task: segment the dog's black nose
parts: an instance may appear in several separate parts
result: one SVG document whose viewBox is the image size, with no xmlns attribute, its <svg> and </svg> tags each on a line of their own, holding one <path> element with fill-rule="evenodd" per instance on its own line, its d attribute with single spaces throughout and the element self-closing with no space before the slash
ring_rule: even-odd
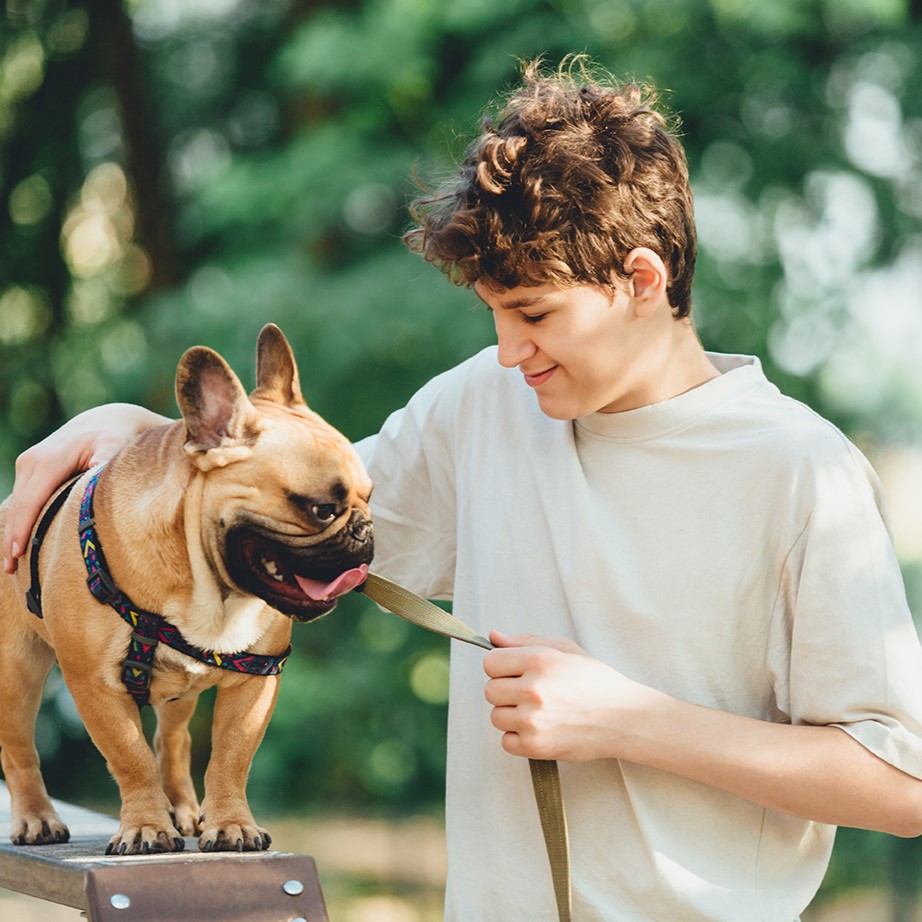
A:
<svg viewBox="0 0 922 922">
<path fill-rule="evenodd" d="M 349 527 L 353 539 L 363 543 L 369 539 L 372 531 L 372 522 L 365 518 L 357 520 L 353 520 Z"/>
</svg>

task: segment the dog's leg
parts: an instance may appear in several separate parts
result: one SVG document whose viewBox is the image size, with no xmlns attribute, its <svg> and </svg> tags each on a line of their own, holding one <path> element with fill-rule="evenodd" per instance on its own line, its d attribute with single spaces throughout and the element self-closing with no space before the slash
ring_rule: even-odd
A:
<svg viewBox="0 0 922 922">
<path fill-rule="evenodd" d="M 191 776 L 191 736 L 188 726 L 198 701 L 198 695 L 187 698 L 177 699 L 155 706 L 157 717 L 157 727 L 154 737 L 154 747 L 157 755 L 164 792 L 172 804 L 176 827 L 184 835 L 197 835 L 201 832 L 200 817 L 201 812 Z"/>
<path fill-rule="evenodd" d="M 122 802 L 119 828 L 108 844 L 106 854 L 142 854 L 183 850 L 185 843 L 171 818 L 171 805 L 162 788 L 157 761 L 145 738 L 137 705 L 124 689 L 110 686 L 101 673 L 87 666 L 85 657 L 63 659 L 58 645 L 60 665 L 81 717 L 94 743 L 106 760 L 110 771 L 118 785 Z"/>
<path fill-rule="evenodd" d="M 212 751 L 205 777 L 205 797 L 203 803 L 203 827 L 198 846 L 203 851 L 223 850 L 246 851 L 267 849 L 271 842 L 271 835 L 256 824 L 246 799 L 246 781 L 252 760 L 264 734 L 275 705 L 279 682 L 279 676 L 248 677 L 231 685 L 219 686 L 216 699 L 212 740 Z"/>
<path fill-rule="evenodd" d="M 51 804 L 41 775 L 39 759 L 34 743 L 34 727 L 41 701 L 43 686 L 54 660 L 54 653 L 46 643 L 30 630 L 21 627 L 14 616 L 0 645 L 0 760 L 11 800 L 11 841 L 17 845 L 36 845 L 67 841 L 70 833 Z"/>
</svg>

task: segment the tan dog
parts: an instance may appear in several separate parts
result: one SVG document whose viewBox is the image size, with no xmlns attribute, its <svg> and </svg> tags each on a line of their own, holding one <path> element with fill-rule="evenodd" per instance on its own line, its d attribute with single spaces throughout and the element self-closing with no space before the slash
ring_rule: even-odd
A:
<svg viewBox="0 0 922 922">
<path fill-rule="evenodd" d="M 257 850 L 269 847 L 270 835 L 254 821 L 244 793 L 248 771 L 276 703 L 279 675 L 243 674 L 229 667 L 222 654 L 250 653 L 281 658 L 287 653 L 292 621 L 308 621 L 332 609 L 338 596 L 362 583 L 373 552 L 368 506 L 371 483 L 349 441 L 304 405 L 292 351 L 279 328 L 268 324 L 259 336 L 256 389 L 249 397 L 226 362 L 214 351 L 196 346 L 182 357 L 177 374 L 177 400 L 184 419 L 141 434 L 102 469 L 92 500 L 92 520 L 78 539 L 78 521 L 86 487 L 94 472 L 83 475 L 49 525 L 37 558 L 42 618 L 27 609 L 28 565 L 12 577 L 0 573 L 0 759 L 12 802 L 12 842 L 22 845 L 66 840 L 69 833 L 48 800 L 32 738 L 43 685 L 55 657 L 88 730 L 118 783 L 122 802 L 120 825 L 106 852 L 122 854 L 179 850 L 185 835 L 198 835 L 202 850 Z M 146 644 L 124 614 L 90 594 L 86 560 L 94 561 L 100 544 L 115 588 L 136 607 L 159 615 L 224 669 L 160 643 Z M 205 776 L 205 796 L 200 808 L 190 775 L 190 739 L 187 727 L 200 692 L 216 685 L 212 753 Z M 156 758 L 143 737 L 138 704 L 122 683 L 125 672 L 151 684 L 145 692 L 157 713 Z M 152 672 L 126 659 L 130 646 L 154 652 Z"/>
</svg>

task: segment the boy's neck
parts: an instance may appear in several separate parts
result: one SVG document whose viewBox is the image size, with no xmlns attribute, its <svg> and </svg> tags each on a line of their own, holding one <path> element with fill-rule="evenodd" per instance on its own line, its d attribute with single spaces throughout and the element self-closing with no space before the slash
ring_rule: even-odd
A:
<svg viewBox="0 0 922 922">
<path fill-rule="evenodd" d="M 670 363 L 672 374 L 668 377 L 670 393 L 664 399 L 668 399 L 696 388 L 721 374 L 711 361 L 704 349 L 690 320 L 689 319 L 674 321 L 675 327 L 674 349 Z"/>
<path fill-rule="evenodd" d="M 624 395 L 624 400 L 605 408 L 602 412 L 623 412 L 662 402 L 694 389 L 719 376 L 720 372 L 712 363 L 704 350 L 690 319 L 669 319 L 670 326 L 664 331 L 665 335 L 649 347 L 643 359 L 644 373 L 634 389 Z"/>
</svg>

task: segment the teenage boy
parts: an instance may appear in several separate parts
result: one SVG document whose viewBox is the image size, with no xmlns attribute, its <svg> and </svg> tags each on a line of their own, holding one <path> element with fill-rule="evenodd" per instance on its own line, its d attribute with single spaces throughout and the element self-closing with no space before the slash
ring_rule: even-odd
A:
<svg viewBox="0 0 922 922">
<path fill-rule="evenodd" d="M 556 919 L 547 863 L 524 757 L 559 760 L 570 829 L 575 919 L 580 922 L 793 921 L 812 898 L 824 874 L 837 824 L 911 835 L 922 833 L 922 658 L 884 518 L 878 482 L 863 456 L 833 426 L 768 383 L 755 358 L 705 353 L 689 320 L 696 244 L 685 156 L 674 134 L 641 89 L 595 78 L 574 62 L 552 75 L 531 64 L 494 125 L 486 122 L 451 184 L 416 204 L 408 244 L 457 282 L 471 286 L 494 315 L 498 344 L 430 382 L 374 436 L 358 445 L 373 478 L 378 572 L 428 597 L 452 599 L 457 617 L 491 636 L 497 650 L 453 649 L 446 809 L 449 859 L 445 917 L 454 922 Z M 20 457 L 5 556 L 11 569 L 44 498 L 66 474 L 105 457 L 128 436 L 161 419 L 125 405 L 89 411 Z"/>
</svg>

